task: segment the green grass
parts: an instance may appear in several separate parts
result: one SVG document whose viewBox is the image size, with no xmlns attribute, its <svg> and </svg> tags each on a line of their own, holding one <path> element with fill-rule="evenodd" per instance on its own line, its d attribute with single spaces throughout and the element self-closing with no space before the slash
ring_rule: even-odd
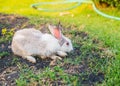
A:
<svg viewBox="0 0 120 86">
<path fill-rule="evenodd" d="M 54 23 L 58 23 L 56 22 L 61 21 L 62 25 L 67 28 L 71 26 L 72 27 L 80 31 L 83 31 L 88 32 L 91 37 L 96 38 L 97 38 L 102 41 L 105 47 L 109 47 L 116 55 L 115 54 L 115 59 L 111 59 L 110 63 L 107 63 L 110 65 L 104 66 L 106 67 L 102 66 L 105 72 L 105 80 L 103 84 L 101 85 L 106 86 L 119 86 L 120 84 L 120 47 L 120 39 L 119 41 L 120 35 L 120 21 L 114 20 L 109 19 L 101 16 L 97 14 L 97 13 L 93 11 L 92 7 L 89 5 L 85 4 L 77 8 L 70 11 L 68 11 L 72 14 L 74 14 L 74 17 L 71 17 L 71 15 L 59 16 L 59 12 L 54 12 L 52 13 L 48 12 L 43 12 L 35 10 L 31 8 L 30 7 L 31 4 L 39 1 L 41 0 L 23 0 L 19 1 L 13 0 L 6 1 L 4 0 L 0 0 L 0 12 L 4 13 L 15 14 L 23 15 L 28 17 L 29 19 L 30 17 L 30 23 L 33 23 L 39 26 L 39 24 L 46 23 L 44 22 L 50 23 L 48 22 Z M 101 8 L 102 11 L 111 15 L 119 16 L 120 18 L 120 12 L 115 9 L 107 8 Z M 86 52 L 84 50 L 84 48 L 82 52 Z"/>
<path fill-rule="evenodd" d="M 38 70 L 41 71 L 36 74 L 34 71 L 34 69 L 30 68 L 26 67 L 28 66 L 19 65 L 20 70 L 21 69 L 20 75 L 22 76 L 18 77 L 20 78 L 16 80 L 17 84 L 17 86 L 24 86 L 22 85 L 27 86 L 32 85 L 36 86 L 35 83 L 37 83 L 39 85 L 43 85 L 48 86 L 53 83 L 54 83 L 58 86 L 59 84 L 58 82 L 67 84 L 71 84 L 72 86 L 76 86 L 77 82 L 77 79 L 79 79 L 75 76 L 70 75 L 66 73 L 64 73 L 64 70 L 58 66 L 56 66 L 52 68 L 47 67 L 43 70 L 45 71 Z M 21 66 L 23 67 L 21 68 L 20 68 Z"/>
</svg>

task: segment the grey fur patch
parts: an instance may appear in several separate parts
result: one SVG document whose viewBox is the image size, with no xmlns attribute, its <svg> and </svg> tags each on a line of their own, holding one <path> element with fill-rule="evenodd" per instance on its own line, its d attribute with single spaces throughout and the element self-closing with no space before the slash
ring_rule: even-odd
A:
<svg viewBox="0 0 120 86">
<path fill-rule="evenodd" d="M 63 38 L 60 40 L 59 41 L 60 46 L 61 46 L 66 42 L 68 41 L 64 38 Z"/>
</svg>

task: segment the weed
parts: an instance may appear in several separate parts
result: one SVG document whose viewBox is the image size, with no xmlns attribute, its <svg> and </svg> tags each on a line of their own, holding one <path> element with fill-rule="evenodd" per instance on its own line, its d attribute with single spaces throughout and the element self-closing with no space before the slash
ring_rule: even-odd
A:
<svg viewBox="0 0 120 86">
<path fill-rule="evenodd" d="M 2 36 L 0 38 L 0 43 L 4 43 L 3 42 L 5 43 L 12 40 L 12 37 L 14 33 L 14 29 L 10 29 L 10 31 L 9 31 L 5 28 L 3 28 L 2 31 Z"/>
<path fill-rule="evenodd" d="M 13 59 L 11 63 L 13 65 L 14 64 L 18 64 L 19 62 L 19 58 L 18 58 L 14 56 L 13 55 Z"/>
<path fill-rule="evenodd" d="M 5 56 L 9 56 L 11 54 L 7 52 L 1 52 L 0 55 L 0 59 Z"/>
</svg>

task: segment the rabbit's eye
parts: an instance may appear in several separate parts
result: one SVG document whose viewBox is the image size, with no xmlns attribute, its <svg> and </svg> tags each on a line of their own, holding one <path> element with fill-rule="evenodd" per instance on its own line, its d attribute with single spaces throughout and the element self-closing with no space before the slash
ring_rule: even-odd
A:
<svg viewBox="0 0 120 86">
<path fill-rule="evenodd" d="M 69 42 L 67 42 L 66 45 L 69 45 Z"/>
</svg>

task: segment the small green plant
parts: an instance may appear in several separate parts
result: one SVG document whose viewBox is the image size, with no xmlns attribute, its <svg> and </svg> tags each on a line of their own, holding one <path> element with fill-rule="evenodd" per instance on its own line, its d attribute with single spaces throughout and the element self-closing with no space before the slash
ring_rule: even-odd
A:
<svg viewBox="0 0 120 86">
<path fill-rule="evenodd" d="M 0 38 L 0 43 L 10 41 L 12 40 L 12 37 L 14 33 L 14 29 L 13 28 L 8 31 L 7 28 L 3 28 L 2 30 L 2 34 L 1 32 L 2 36 Z"/>
<path fill-rule="evenodd" d="M 10 55 L 10 53 L 6 52 L 1 52 L 0 54 L 0 58 L 2 58 L 2 57 Z"/>
<path fill-rule="evenodd" d="M 13 60 L 12 60 L 11 64 L 15 64 L 19 63 L 19 58 L 15 57 L 16 56 L 13 56 Z"/>
</svg>

